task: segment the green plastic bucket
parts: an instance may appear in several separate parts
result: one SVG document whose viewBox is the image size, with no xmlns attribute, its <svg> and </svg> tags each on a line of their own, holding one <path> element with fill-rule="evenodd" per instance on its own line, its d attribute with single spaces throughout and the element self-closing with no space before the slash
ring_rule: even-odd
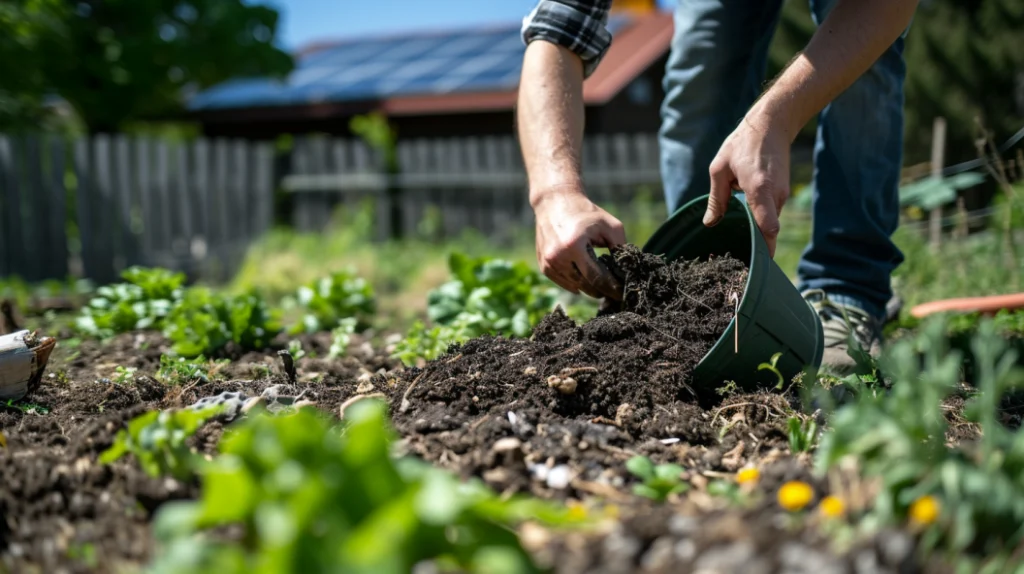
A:
<svg viewBox="0 0 1024 574">
<path fill-rule="evenodd" d="M 773 354 L 782 353 L 775 365 L 787 384 L 799 373 L 820 367 L 824 346 L 822 326 L 816 313 L 769 254 L 768 247 L 746 203 L 732 195 L 724 218 L 714 227 L 706 227 L 702 222 L 709 196 L 705 195 L 682 206 L 657 230 L 643 248 L 645 252 L 662 255 L 669 261 L 680 259 L 701 259 L 728 254 L 747 262 L 749 273 L 737 314 L 717 342 L 696 367 L 693 376 L 694 391 L 701 395 L 720 386 L 727 381 L 734 381 L 742 390 L 751 391 L 776 385 L 779 379 L 771 370 L 758 368 L 763 363 L 770 363 Z"/>
</svg>

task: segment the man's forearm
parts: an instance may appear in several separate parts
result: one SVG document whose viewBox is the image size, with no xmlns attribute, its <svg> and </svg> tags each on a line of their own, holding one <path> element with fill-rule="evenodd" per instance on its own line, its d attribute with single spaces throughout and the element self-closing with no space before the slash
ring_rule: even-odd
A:
<svg viewBox="0 0 1024 574">
<path fill-rule="evenodd" d="M 783 130 L 791 142 L 806 123 L 868 70 L 871 66 L 909 25 L 918 0 L 839 0 L 814 35 L 803 52 L 796 57 L 755 105 L 751 111 Z"/>
<path fill-rule="evenodd" d="M 563 190 L 580 190 L 580 151 L 584 127 L 584 108 L 582 95 L 583 69 L 580 58 L 568 50 L 549 42 L 538 41 L 529 44 L 525 52 L 522 76 L 531 80 L 522 83 L 518 94 L 517 125 L 520 143 L 529 182 L 530 204 L 536 206 L 546 195 Z"/>
</svg>

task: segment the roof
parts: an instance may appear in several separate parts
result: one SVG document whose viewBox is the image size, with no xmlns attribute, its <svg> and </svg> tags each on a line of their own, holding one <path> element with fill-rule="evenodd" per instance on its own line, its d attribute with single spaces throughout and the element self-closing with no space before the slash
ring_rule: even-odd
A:
<svg viewBox="0 0 1024 574">
<path fill-rule="evenodd" d="M 376 106 L 393 115 L 432 113 L 461 110 L 509 108 L 514 104 L 525 48 L 520 35 L 520 24 L 492 28 L 414 33 L 349 40 L 311 46 L 296 54 L 296 68 L 283 80 L 256 78 L 231 80 L 198 93 L 189 100 L 188 109 L 194 113 L 240 110 L 324 107 L 357 102 L 377 102 Z M 672 27 L 671 16 L 663 11 L 645 15 L 613 14 L 609 19 L 609 28 L 615 38 L 599 69 L 585 82 L 584 97 L 588 103 L 604 103 L 668 50 Z"/>
</svg>

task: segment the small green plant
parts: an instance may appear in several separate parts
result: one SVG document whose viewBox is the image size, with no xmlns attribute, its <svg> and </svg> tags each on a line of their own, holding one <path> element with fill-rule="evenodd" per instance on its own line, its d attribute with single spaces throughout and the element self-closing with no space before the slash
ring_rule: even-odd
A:
<svg viewBox="0 0 1024 574">
<path fill-rule="evenodd" d="M 783 375 L 777 367 L 777 362 L 783 353 L 779 352 L 773 354 L 769 362 L 765 363 L 760 363 L 757 370 L 769 370 L 775 374 L 778 382 L 775 388 L 781 390 L 785 383 Z"/>
<path fill-rule="evenodd" d="M 427 328 L 422 321 L 416 321 L 411 327 L 404 337 L 396 346 L 391 356 L 400 360 L 407 366 L 413 366 L 421 359 L 427 361 L 432 360 L 445 353 L 452 344 L 464 342 L 472 337 L 465 326 L 461 325 L 447 326 L 439 325 Z"/>
<path fill-rule="evenodd" d="M 132 382 L 134 378 L 134 375 L 137 369 L 133 367 L 125 367 L 120 365 L 115 368 L 115 376 L 113 380 L 116 384 L 126 384 Z"/>
<path fill-rule="evenodd" d="M 5 403 L 6 407 L 20 411 L 26 414 L 36 414 L 43 415 L 49 413 L 49 408 L 33 403 L 25 401 L 18 401 L 13 399 L 9 399 Z"/>
<path fill-rule="evenodd" d="M 198 500 L 167 502 L 158 510 L 154 526 L 160 549 L 154 564 L 154 572 L 242 574 L 259 565 L 258 571 L 283 573 L 336 571 L 357 574 L 381 572 L 409 572 L 431 563 L 437 571 L 480 571 L 522 573 L 537 571 L 512 528 L 526 519 L 553 526 L 579 523 L 570 510 L 539 499 L 520 497 L 505 498 L 491 491 L 480 480 L 461 481 L 446 471 L 412 458 L 393 459 L 390 452 L 395 436 L 386 418 L 386 405 L 374 400 L 361 400 L 347 408 L 340 424 L 308 407 L 286 414 L 251 413 L 221 439 L 219 455 L 200 471 L 201 492 Z M 232 544 L 210 533 L 227 527 L 236 528 L 245 544 Z"/>
<path fill-rule="evenodd" d="M 371 285 L 363 278 L 356 275 L 354 270 L 347 269 L 332 274 L 299 288 L 293 302 L 289 300 L 288 305 L 298 305 L 303 313 L 300 319 L 289 330 L 291 334 L 306 333 L 314 333 L 336 328 L 342 319 L 355 318 L 359 329 L 365 328 L 376 309 L 376 298 Z"/>
<path fill-rule="evenodd" d="M 167 316 L 183 293 L 184 274 L 176 273 L 160 268 L 148 268 L 135 266 L 124 270 L 121 275 L 125 282 L 98 287 L 95 295 L 81 311 L 75 322 L 75 326 L 78 331 L 87 335 L 104 338 L 132 330 L 161 329 Z"/>
<path fill-rule="evenodd" d="M 525 263 L 485 257 L 473 258 L 457 251 L 449 255 L 449 269 L 453 279 L 428 293 L 428 318 L 433 324 L 460 328 L 472 337 L 484 334 L 502 333 L 508 336 L 527 337 L 540 320 L 556 306 L 559 291 Z"/>
<path fill-rule="evenodd" d="M 670 495 L 684 492 L 690 488 L 688 484 L 681 479 L 681 475 L 684 469 L 676 464 L 660 464 L 656 465 L 648 458 L 644 456 L 635 456 L 626 461 L 626 468 L 635 476 L 641 479 L 642 483 L 634 485 L 633 490 L 634 494 L 652 499 L 656 501 L 663 501 Z"/>
<path fill-rule="evenodd" d="M 186 440 L 212 416 L 218 413 L 222 407 L 218 404 L 201 410 L 188 409 L 147 412 L 129 421 L 128 425 L 117 433 L 114 444 L 102 453 L 98 460 L 106 465 L 128 454 L 134 455 L 145 472 L 153 477 L 170 476 L 182 481 L 190 479 L 203 458 L 186 444 Z"/>
<path fill-rule="evenodd" d="M 294 340 L 290 340 L 287 346 L 287 350 L 292 357 L 295 362 L 303 358 L 307 355 L 306 351 L 304 350 L 300 341 L 292 339 Z"/>
<path fill-rule="evenodd" d="M 210 382 L 211 373 L 231 362 L 227 359 L 213 361 L 206 359 L 203 354 L 191 359 L 166 355 L 160 355 L 160 365 L 157 372 L 157 378 L 170 385 L 180 385 L 198 381 L 206 383 Z"/>
<path fill-rule="evenodd" d="M 818 427 L 817 422 L 812 419 L 808 419 L 804 420 L 796 416 L 790 416 L 787 421 L 787 428 L 790 448 L 793 453 L 806 452 L 812 449 L 816 445 L 818 438 Z"/>
<path fill-rule="evenodd" d="M 355 317 L 349 317 L 340 320 L 338 326 L 331 331 L 332 335 L 332 340 L 327 357 L 329 359 L 335 359 L 345 354 L 351 341 L 351 335 L 355 332 L 357 324 Z"/>
<path fill-rule="evenodd" d="M 194 288 L 187 291 L 184 297 L 172 310 L 166 319 L 167 325 L 164 334 L 172 341 L 172 350 L 176 355 L 188 358 L 214 354 L 228 344 L 232 342 L 245 350 L 258 350 L 267 347 L 272 339 L 282 330 L 278 311 L 271 309 L 261 297 L 253 293 L 232 296 L 218 293 L 206 288 Z"/>
<path fill-rule="evenodd" d="M 739 387 L 735 381 L 727 381 L 720 387 L 716 388 L 716 393 L 723 397 L 728 396 L 735 394 L 739 391 Z"/>
</svg>

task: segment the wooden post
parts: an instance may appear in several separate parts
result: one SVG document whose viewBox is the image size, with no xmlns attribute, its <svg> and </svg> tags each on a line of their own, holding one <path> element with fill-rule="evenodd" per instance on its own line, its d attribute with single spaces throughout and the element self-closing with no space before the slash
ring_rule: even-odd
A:
<svg viewBox="0 0 1024 574">
<path fill-rule="evenodd" d="M 946 135 L 946 122 L 944 117 L 935 117 L 933 124 L 933 137 L 931 155 L 931 175 L 938 180 L 942 177 Z M 935 251 L 941 247 L 941 231 L 942 209 L 940 205 L 932 209 L 930 216 L 930 244 Z"/>
</svg>

